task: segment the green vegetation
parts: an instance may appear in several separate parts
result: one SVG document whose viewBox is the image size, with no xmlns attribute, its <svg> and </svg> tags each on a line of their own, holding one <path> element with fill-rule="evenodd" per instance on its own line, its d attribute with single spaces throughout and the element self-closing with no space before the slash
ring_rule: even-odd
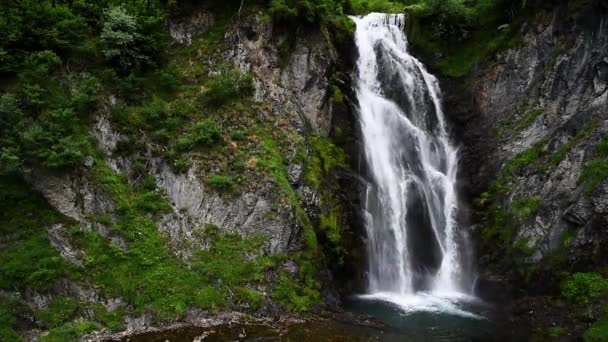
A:
<svg viewBox="0 0 608 342">
<path fill-rule="evenodd" d="M 206 89 L 203 94 L 203 101 L 209 105 L 218 106 L 233 100 L 245 97 L 252 95 L 254 90 L 253 81 L 253 77 L 250 75 L 245 75 L 234 69 L 230 69 L 225 71 L 221 71 L 221 74 L 209 80 L 206 85 Z"/>
<path fill-rule="evenodd" d="M 575 146 L 586 137 L 595 129 L 600 126 L 598 120 L 594 120 L 589 123 L 582 129 L 578 131 L 576 135 L 566 143 L 562 145 L 559 149 L 552 154 L 549 158 L 547 165 L 549 168 L 557 166 L 566 156 L 572 149 Z"/>
<path fill-rule="evenodd" d="M 585 182 L 586 193 L 589 194 L 606 179 L 608 178 L 608 137 L 604 137 L 597 146 L 596 154 L 595 158 L 586 164 L 579 179 L 579 183 Z"/>
<path fill-rule="evenodd" d="M 58 278 L 66 275 L 71 271 L 71 267 L 60 257 L 58 253 L 50 244 L 44 227 L 57 223 L 61 223 L 66 220 L 49 208 L 45 201 L 38 195 L 33 193 L 20 178 L 4 176 L 0 180 L 0 241 L 4 246 L 0 251 L 0 288 L 11 290 L 23 289 L 26 284 L 32 288 L 43 289 L 53 286 Z"/>
<path fill-rule="evenodd" d="M 490 209 L 490 213 L 488 216 L 488 221 L 482 231 L 482 238 L 487 241 L 496 238 L 507 251 L 511 251 L 511 247 L 513 242 L 513 235 L 517 227 L 532 217 L 541 205 L 540 199 L 536 198 L 519 198 L 512 201 L 509 206 L 504 207 L 497 204 L 493 205 Z M 525 248 L 526 241 L 519 241 L 518 246 Z"/>
<path fill-rule="evenodd" d="M 544 113 L 544 108 L 537 108 L 535 109 L 529 110 L 524 113 L 521 118 L 516 121 L 513 127 L 514 132 L 519 132 L 526 129 L 527 128 L 533 123 L 537 120 L 536 119 Z"/>
<path fill-rule="evenodd" d="M 585 342 L 604 342 L 608 341 L 608 314 L 604 314 L 604 315 L 601 319 L 597 321 L 584 333 L 583 337 Z"/>
<path fill-rule="evenodd" d="M 80 337 L 84 335 L 92 332 L 100 328 L 95 322 L 89 321 L 76 321 L 56 328 L 50 329 L 47 335 L 41 336 L 40 341 L 43 342 L 63 342 L 78 341 Z"/>
<path fill-rule="evenodd" d="M 60 325 L 72 319 L 74 314 L 78 308 L 78 302 L 68 297 L 55 297 L 48 307 L 40 311 L 36 312 L 36 318 L 40 321 L 47 327 L 55 327 Z"/>
<path fill-rule="evenodd" d="M 562 295 L 571 302 L 577 304 L 587 304 L 608 293 L 608 280 L 597 273 L 573 273 L 566 281 L 562 287 Z"/>
<path fill-rule="evenodd" d="M 18 308 L 18 303 L 14 299 L 0 296 L 0 340 L 10 342 L 19 342 L 24 340 L 19 336 L 15 330 L 17 321 L 16 319 Z"/>
<path fill-rule="evenodd" d="M 525 1 L 489 0 L 468 1 L 460 0 L 421 0 L 412 2 L 405 10 L 410 14 L 408 22 L 408 38 L 414 46 L 426 53 L 439 53 L 441 57 L 434 66 L 442 74 L 451 77 L 461 77 L 467 75 L 473 66 L 486 62 L 495 53 L 503 49 L 517 44 L 518 40 L 516 33 L 519 22 L 514 19 L 522 12 L 529 10 Z M 505 24 L 511 24 L 502 27 L 500 31 L 498 27 Z"/>
<path fill-rule="evenodd" d="M 233 179 L 230 177 L 222 175 L 213 175 L 207 179 L 207 183 L 212 187 L 220 191 L 227 191 L 231 189 L 233 187 L 234 183 Z"/>
<path fill-rule="evenodd" d="M 308 138 L 308 142 L 312 150 L 312 155 L 306 165 L 305 175 L 304 177 L 306 182 L 315 188 L 319 187 L 323 178 L 327 177 L 332 170 L 339 167 L 348 167 L 347 160 L 344 151 L 336 146 L 327 138 L 316 135 L 313 135 Z"/>
</svg>

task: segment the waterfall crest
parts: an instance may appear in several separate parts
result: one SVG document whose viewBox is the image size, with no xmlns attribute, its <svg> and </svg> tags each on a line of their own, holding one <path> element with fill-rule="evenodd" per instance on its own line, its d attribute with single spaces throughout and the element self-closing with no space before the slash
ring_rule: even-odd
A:
<svg viewBox="0 0 608 342">
<path fill-rule="evenodd" d="M 426 71 L 422 63 L 408 53 L 408 43 L 404 33 L 405 15 L 372 13 L 362 17 L 352 17 L 356 24 L 355 40 L 359 55 L 357 63 L 357 92 L 359 117 L 365 150 L 369 181 L 364 200 L 364 213 L 367 235 L 368 269 L 368 294 L 380 293 L 404 296 L 418 292 L 467 293 L 460 244 L 462 239 L 459 235 L 456 218 L 458 209 L 456 186 L 458 151 L 450 142 L 441 105 L 441 94 L 437 79 Z"/>
</svg>

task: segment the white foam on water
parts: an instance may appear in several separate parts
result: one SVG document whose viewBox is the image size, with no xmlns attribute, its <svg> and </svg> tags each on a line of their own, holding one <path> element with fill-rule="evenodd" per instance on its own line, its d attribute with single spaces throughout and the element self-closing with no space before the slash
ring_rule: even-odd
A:
<svg viewBox="0 0 608 342">
<path fill-rule="evenodd" d="M 480 303 L 478 299 L 472 296 L 458 292 L 446 292 L 442 293 L 422 292 L 417 292 L 413 294 L 402 295 L 389 292 L 378 292 L 373 294 L 361 295 L 357 298 L 364 300 L 381 301 L 393 304 L 406 315 L 421 312 L 428 312 L 438 314 L 444 314 L 458 316 L 473 319 L 486 319 L 482 316 L 465 310 L 460 307 L 464 304 Z"/>
</svg>

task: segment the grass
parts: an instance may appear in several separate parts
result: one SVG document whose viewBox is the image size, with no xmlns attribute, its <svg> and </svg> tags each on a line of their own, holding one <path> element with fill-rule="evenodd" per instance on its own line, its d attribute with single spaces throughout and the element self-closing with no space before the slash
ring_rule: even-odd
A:
<svg viewBox="0 0 608 342">
<path fill-rule="evenodd" d="M 8 290 L 23 290 L 26 285 L 34 289 L 46 289 L 53 286 L 60 277 L 66 276 L 72 271 L 72 267 L 65 262 L 50 244 L 45 228 L 53 224 L 67 222 L 67 220 L 49 208 L 45 200 L 39 195 L 32 192 L 20 177 L 14 176 L 0 177 L 0 241 L 6 246 L 0 249 L 0 288 Z"/>
<path fill-rule="evenodd" d="M 544 113 L 544 108 L 538 108 L 530 110 L 529 110 L 524 113 L 521 118 L 516 121 L 513 127 L 514 132 L 519 132 L 524 130 L 528 128 L 530 125 L 536 121 L 536 119 Z"/>
<path fill-rule="evenodd" d="M 8 342 L 19 342 L 23 341 L 22 337 L 17 334 L 16 328 L 18 309 L 19 304 L 14 299 L 2 296 L 0 296 L 0 340 Z"/>
<path fill-rule="evenodd" d="M 348 167 L 346 155 L 342 149 L 334 145 L 329 138 L 316 135 L 310 135 L 307 141 L 312 150 L 310 160 L 307 160 L 304 179 L 308 184 L 316 188 L 320 186 L 323 179 L 329 175 L 333 170 L 340 167 L 344 168 Z"/>
<path fill-rule="evenodd" d="M 207 180 L 207 184 L 213 188 L 219 191 L 228 191 L 232 189 L 234 185 L 234 181 L 231 177 L 223 175 L 211 175 Z"/>
<path fill-rule="evenodd" d="M 549 156 L 548 161 L 546 168 L 551 168 L 557 166 L 567 155 L 572 149 L 574 147 L 591 133 L 595 129 L 599 126 L 599 122 L 597 120 L 593 120 L 582 129 L 572 138 L 568 142 L 564 144 L 557 150 Z"/>
<path fill-rule="evenodd" d="M 588 196 L 591 192 L 601 184 L 604 180 L 608 178 L 608 137 L 604 137 L 600 142 L 597 147 L 595 158 L 585 165 L 578 181 L 580 183 L 585 183 L 585 191 Z"/>
<path fill-rule="evenodd" d="M 75 321 L 59 327 L 55 328 L 49 330 L 47 335 L 40 336 L 39 342 L 65 342 L 78 341 L 80 337 L 84 335 L 93 332 L 101 327 L 96 323 L 91 321 Z"/>
</svg>

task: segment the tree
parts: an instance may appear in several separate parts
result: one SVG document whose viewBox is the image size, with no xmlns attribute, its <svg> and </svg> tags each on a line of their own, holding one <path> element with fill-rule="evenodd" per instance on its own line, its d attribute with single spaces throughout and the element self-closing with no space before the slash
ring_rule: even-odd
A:
<svg viewBox="0 0 608 342">
<path fill-rule="evenodd" d="M 142 37 L 138 29 L 137 18 L 129 13 L 121 6 L 110 7 L 106 12 L 106 21 L 101 32 L 100 39 L 103 54 L 109 62 L 113 64 L 121 71 L 126 72 L 146 62 L 150 62 L 150 58 L 142 53 L 139 47 Z"/>
</svg>

